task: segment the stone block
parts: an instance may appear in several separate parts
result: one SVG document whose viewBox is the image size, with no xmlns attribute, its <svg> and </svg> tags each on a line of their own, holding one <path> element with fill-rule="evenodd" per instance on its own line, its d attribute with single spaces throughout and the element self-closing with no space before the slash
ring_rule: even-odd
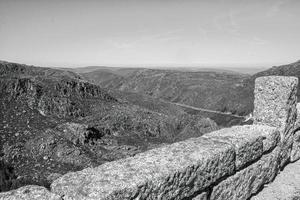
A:
<svg viewBox="0 0 300 200">
<path fill-rule="evenodd" d="M 137 199 L 180 199 L 192 197 L 196 194 L 204 190 L 209 186 L 221 178 L 228 176 L 234 173 L 235 163 L 235 151 L 232 146 L 224 142 L 214 141 L 204 138 L 199 137 L 153 149 L 143 153 L 137 154 L 136 156 L 107 163 L 95 168 L 88 168 L 78 172 L 69 173 L 55 180 L 51 185 L 52 191 L 60 195 L 64 195 L 65 199 L 81 200 L 88 199 L 112 199 L 116 200 Z"/>
<path fill-rule="evenodd" d="M 254 124 L 267 124 L 278 128 L 280 132 L 281 138 L 281 145 L 280 145 L 282 149 L 280 157 L 281 162 L 280 165 L 283 166 L 290 160 L 293 137 L 294 127 L 296 121 L 297 111 L 296 106 L 297 100 L 296 91 L 297 93 L 298 78 L 294 77 L 278 76 L 268 76 L 264 77 L 260 77 L 255 80 L 255 89 L 254 93 L 255 97 L 254 102 L 254 110 L 253 114 L 254 120 Z"/>
<path fill-rule="evenodd" d="M 286 126 L 288 125 L 287 120 L 295 122 L 296 106 L 296 94 L 298 82 L 298 78 L 294 77 L 278 76 L 267 76 L 263 77 L 260 77 L 255 80 L 255 88 L 254 93 L 255 97 L 254 102 L 254 111 L 253 115 L 254 119 L 254 123 L 268 124 L 272 126 L 278 127 L 282 130 L 285 130 Z"/>
<path fill-rule="evenodd" d="M 256 130 L 255 134 L 260 135 L 263 137 L 263 152 L 265 153 L 270 151 L 274 149 L 280 142 L 280 133 L 278 129 L 277 128 L 265 125 L 252 125 L 252 127 L 255 131 Z"/>
<path fill-rule="evenodd" d="M 62 200 L 60 196 L 57 195 L 52 193 L 45 188 L 40 186 L 38 186 L 29 185 L 17 189 L 2 193 L 0 193 L 0 199 L 3 200 Z"/>
<path fill-rule="evenodd" d="M 279 154 L 281 148 L 277 147 L 270 153 L 262 156 L 261 159 L 244 169 L 231 176 L 224 180 L 214 187 L 210 199 L 213 200 L 222 200 L 226 199 L 235 200 L 244 200 L 249 198 L 253 194 L 260 190 L 264 184 L 268 183 L 274 179 L 279 170 Z"/>
<path fill-rule="evenodd" d="M 262 156 L 263 152 L 269 151 L 275 147 L 280 139 L 280 135 L 276 128 L 264 125 L 247 125 L 243 126 L 237 126 L 229 128 L 226 128 L 201 136 L 215 141 L 219 141 L 227 143 L 233 146 L 235 150 L 236 154 L 236 169 L 238 170 L 242 168 L 249 163 L 250 163 Z"/>
</svg>

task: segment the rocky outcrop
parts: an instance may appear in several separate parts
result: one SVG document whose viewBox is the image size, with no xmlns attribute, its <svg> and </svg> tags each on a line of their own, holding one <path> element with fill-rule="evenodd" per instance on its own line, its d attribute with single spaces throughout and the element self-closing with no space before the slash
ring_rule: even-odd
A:
<svg viewBox="0 0 300 200">
<path fill-rule="evenodd" d="M 85 82 L 73 79 L 61 80 L 57 80 L 53 77 L 48 79 L 45 77 L 27 77 L 25 78 L 4 78 L 0 79 L 0 93 L 9 101 L 23 98 L 28 104 L 31 109 L 36 109 L 43 115 L 54 115 L 60 117 L 74 117 L 85 116 L 89 114 L 90 109 L 88 105 L 86 105 L 86 101 L 92 101 L 96 99 L 99 101 L 108 102 L 117 102 L 117 99 L 109 95 L 106 91 L 95 85 Z"/>
<path fill-rule="evenodd" d="M 42 158 L 45 160 L 49 159 L 53 159 L 59 162 L 64 163 L 72 164 L 76 166 L 91 166 L 91 159 L 84 152 L 80 147 L 76 145 L 77 143 L 74 144 L 63 138 L 56 136 L 60 133 L 52 130 L 46 130 L 45 132 L 29 140 L 25 143 L 25 147 L 27 151 L 28 151 L 37 158 Z"/>
<path fill-rule="evenodd" d="M 264 185 L 274 180 L 282 167 L 291 161 L 293 149 L 297 144 L 295 138 L 296 128 L 296 96 L 297 78 L 269 77 L 258 79 L 256 83 L 254 119 L 255 125 L 236 126 L 209 133 L 203 136 L 155 148 L 128 158 L 106 163 L 94 168 L 87 168 L 81 171 L 68 173 L 54 180 L 51 186 L 52 194 L 70 200 L 84 200 L 101 199 L 105 200 L 132 199 L 192 199 L 196 200 L 205 199 L 238 199 L 242 200 L 250 198 L 262 189 Z M 15 197 L 14 193 L 10 193 L 4 199 Z"/>
<path fill-rule="evenodd" d="M 79 75 L 74 72 L 58 69 L 43 67 L 39 67 L 31 66 L 23 64 L 8 62 L 4 61 L 0 61 L 0 77 L 22 77 L 37 76 L 52 77 L 63 78 L 67 78 L 82 79 L 80 75 Z"/>
<path fill-rule="evenodd" d="M 56 129 L 57 129 L 61 131 L 61 136 L 64 137 L 70 141 L 74 144 L 80 144 L 93 143 L 98 140 L 102 138 L 105 134 L 109 134 L 109 129 L 105 130 L 106 129 L 99 130 L 94 127 L 89 127 L 88 125 L 75 123 L 67 123 L 59 125 Z"/>
</svg>

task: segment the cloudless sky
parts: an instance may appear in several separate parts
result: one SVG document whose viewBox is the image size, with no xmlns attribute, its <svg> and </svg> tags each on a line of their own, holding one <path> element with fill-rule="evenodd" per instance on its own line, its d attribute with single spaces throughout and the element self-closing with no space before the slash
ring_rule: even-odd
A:
<svg viewBox="0 0 300 200">
<path fill-rule="evenodd" d="M 300 59 L 300 0 L 294 0 L 0 0 L 0 59 L 8 61 L 45 66 L 56 66 L 60 67 L 97 65 L 126 66 L 145 66 L 150 65 L 167 66 L 171 65 L 176 66 L 254 66 L 286 64 Z"/>
</svg>

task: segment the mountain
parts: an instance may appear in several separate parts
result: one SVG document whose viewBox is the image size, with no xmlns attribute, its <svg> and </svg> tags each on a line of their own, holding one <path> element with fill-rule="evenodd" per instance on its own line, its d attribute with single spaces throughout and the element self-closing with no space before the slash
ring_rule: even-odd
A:
<svg viewBox="0 0 300 200">
<path fill-rule="evenodd" d="M 30 66 L 23 64 L 14 63 L 5 61 L 0 61 L 0 73 L 1 77 L 11 77 L 9 76 L 17 77 L 36 76 L 40 76 L 54 78 L 62 78 L 62 79 L 66 78 L 70 78 L 81 79 L 80 75 L 74 72 L 63 70 L 50 68 Z"/>
<path fill-rule="evenodd" d="M 70 68 L 56 68 L 59 69 L 75 72 L 81 74 L 85 74 L 85 73 L 89 74 L 96 73 L 106 72 L 121 76 L 125 76 L 125 77 L 136 71 L 143 69 L 146 69 L 144 68 L 131 68 L 115 67 L 97 66 L 86 66 L 88 67 Z"/>
<path fill-rule="evenodd" d="M 81 75 L 65 70 L 30 66 L 2 61 L 0 65 L 0 160 L 1 167 L 0 172 L 0 190 L 6 190 L 29 184 L 35 184 L 47 186 L 56 178 L 67 172 L 79 170 L 88 167 L 96 166 L 108 161 L 130 156 L 165 143 L 170 143 L 192 137 L 196 137 L 217 129 L 217 124 L 210 119 L 197 114 L 189 114 L 183 108 L 156 98 L 141 94 L 119 91 L 112 88 L 103 88 L 88 81 Z M 128 71 L 119 70 L 124 74 Z"/>
<path fill-rule="evenodd" d="M 237 73 L 219 72 L 211 72 L 207 71 L 199 72 L 186 72 L 174 70 L 142 69 L 134 72 L 130 75 L 126 77 L 118 76 L 117 75 L 109 76 L 102 72 L 97 71 L 80 74 L 84 77 L 105 88 L 110 88 L 127 92 L 133 92 L 145 94 L 156 98 L 160 98 L 167 101 L 179 103 L 207 109 L 216 110 L 226 112 L 236 113 L 240 115 L 246 114 L 250 112 L 247 99 L 240 99 L 241 96 L 246 96 L 249 91 L 240 89 L 245 87 L 244 80 L 251 76 Z"/>
<path fill-rule="evenodd" d="M 252 75 L 247 74 L 235 73 L 231 71 L 223 71 L 219 70 L 215 71 L 199 71 L 191 69 L 184 70 L 184 68 L 176 69 L 138 69 L 127 76 L 123 76 L 112 72 L 105 72 L 96 70 L 92 72 L 80 74 L 85 78 L 102 87 L 121 91 L 138 93 L 165 100 L 165 101 L 183 104 L 196 107 L 230 113 L 244 116 L 252 112 L 253 108 L 253 96 L 254 82 L 255 78 L 262 76 L 274 75 L 293 76 L 300 77 L 300 61 L 286 65 L 274 67 L 261 72 L 256 73 Z M 224 116 L 201 112 L 200 114 L 210 118 L 218 122 L 219 125 L 226 126 L 239 123 L 234 119 L 225 119 Z M 188 109 L 187 112 L 199 114 L 197 111 Z"/>
</svg>

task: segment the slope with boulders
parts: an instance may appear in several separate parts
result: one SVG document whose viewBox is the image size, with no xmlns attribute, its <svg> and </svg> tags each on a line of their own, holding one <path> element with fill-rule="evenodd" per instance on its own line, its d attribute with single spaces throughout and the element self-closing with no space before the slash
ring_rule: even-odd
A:
<svg viewBox="0 0 300 200">
<path fill-rule="evenodd" d="M 79 75 L 56 69 L 44 68 L 22 65 L 14 63 L 0 62 L 0 159 L 9 166 L 14 175 L 11 179 L 14 184 L 9 184 L 9 187 L 5 186 L 3 190 L 11 189 L 23 185 L 32 184 L 48 186 L 54 180 L 67 172 L 100 165 L 106 162 L 134 155 L 147 149 L 185 139 L 189 137 L 201 136 L 202 134 L 218 129 L 216 123 L 200 116 L 192 116 L 179 107 L 162 102 L 158 99 L 142 97 L 137 94 L 125 93 L 102 88 L 86 81 Z"/>
</svg>

